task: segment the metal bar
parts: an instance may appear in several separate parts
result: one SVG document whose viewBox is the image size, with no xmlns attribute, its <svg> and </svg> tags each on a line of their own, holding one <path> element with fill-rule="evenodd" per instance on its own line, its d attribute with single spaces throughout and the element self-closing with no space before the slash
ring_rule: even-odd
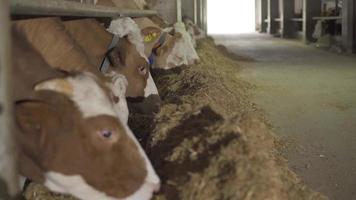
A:
<svg viewBox="0 0 356 200">
<path fill-rule="evenodd" d="M 176 0 L 177 12 L 177 22 L 182 22 L 182 1 L 180 0 Z"/>
<path fill-rule="evenodd" d="M 199 0 L 199 16 L 200 14 L 199 20 L 199 24 L 200 28 L 204 29 L 202 28 L 204 28 L 203 25 L 204 21 L 203 23 L 203 17 L 204 19 L 203 14 L 203 0 Z"/>
<path fill-rule="evenodd" d="M 303 22 L 303 18 L 291 18 L 291 21 L 299 22 Z"/>
<path fill-rule="evenodd" d="M 313 17 L 313 20 L 340 20 L 343 18 L 340 16 L 331 16 L 325 17 L 320 16 L 316 17 Z"/>
<path fill-rule="evenodd" d="M 102 6 L 96 6 L 88 4 L 82 4 L 77 2 L 58 0 L 11 0 L 10 3 L 11 10 L 11 14 L 16 15 L 44 16 L 60 16 L 83 17 L 110 18 L 121 17 L 140 17 L 157 15 L 157 12 L 152 10 L 140 10 L 124 9 L 120 9 L 112 7 Z"/>
<path fill-rule="evenodd" d="M 0 25 L 1 29 L 0 38 L 0 199 L 9 199 L 9 196 L 14 196 L 18 191 L 18 178 L 17 173 L 15 144 L 13 131 L 13 105 L 10 92 L 11 88 L 10 80 L 11 82 L 11 52 L 10 23 L 9 4 L 8 0 L 0 0 Z"/>
<path fill-rule="evenodd" d="M 197 0 L 193 0 L 194 2 L 194 23 L 197 24 L 198 22 L 198 11 L 197 8 L 198 10 L 197 5 Z"/>
</svg>

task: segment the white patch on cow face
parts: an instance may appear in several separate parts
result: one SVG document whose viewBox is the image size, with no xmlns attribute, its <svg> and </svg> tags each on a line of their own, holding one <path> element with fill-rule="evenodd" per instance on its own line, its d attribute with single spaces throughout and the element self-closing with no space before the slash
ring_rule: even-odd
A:
<svg viewBox="0 0 356 200">
<path fill-rule="evenodd" d="M 73 101 L 76 102 L 79 107 L 85 118 L 90 117 L 94 117 L 99 115 L 103 115 L 116 116 L 116 114 L 112 107 L 112 103 L 108 96 L 104 91 L 97 83 L 93 75 L 89 74 L 83 74 L 70 79 L 69 80 L 73 85 Z"/>
<path fill-rule="evenodd" d="M 153 167 L 145 152 L 137 140 L 135 136 L 127 125 L 126 123 L 124 126 L 127 134 L 134 142 L 137 145 L 139 152 L 144 159 L 146 164 L 147 176 L 145 180 L 145 183 L 148 185 L 143 188 L 141 188 L 145 191 L 149 188 L 150 188 L 152 192 L 158 190 L 160 186 L 160 180 Z"/>
<path fill-rule="evenodd" d="M 129 196 L 121 199 L 108 196 L 103 192 L 97 190 L 91 186 L 79 175 L 72 176 L 68 176 L 55 172 L 51 171 L 45 174 L 46 180 L 44 185 L 52 191 L 61 193 L 70 194 L 78 198 L 85 200 L 142 200 L 148 200 L 152 198 L 153 193 L 159 190 L 160 186 L 160 180 L 153 168 L 148 158 L 132 132 L 126 124 L 124 126 L 127 134 L 134 142 L 137 145 L 140 155 L 144 158 L 146 166 L 147 174 L 145 180 L 139 189 Z"/>
<path fill-rule="evenodd" d="M 149 76 L 147 80 L 147 84 L 145 89 L 144 90 L 144 97 L 147 97 L 151 95 L 158 95 L 158 90 L 150 73 L 149 72 Z"/>
<path fill-rule="evenodd" d="M 50 80 L 40 84 L 36 85 L 35 90 L 49 90 L 61 93 L 67 96 L 74 101 L 85 118 L 94 117 L 100 115 L 117 116 L 112 106 L 112 103 L 108 96 L 95 80 L 95 76 L 89 73 L 84 73 L 72 77 L 68 77 L 59 81 L 58 80 L 52 81 Z M 65 91 L 69 89 L 64 89 L 60 88 L 64 85 L 70 85 L 70 92 Z"/>
<path fill-rule="evenodd" d="M 123 200 L 150 200 L 154 192 L 159 190 L 159 184 L 153 184 L 149 182 L 146 181 L 136 192 L 128 197 L 127 197 Z"/>
<path fill-rule="evenodd" d="M 148 182 L 143 183 L 143 185 L 135 192 L 131 195 L 127 197 L 123 198 L 117 198 L 106 195 L 104 192 L 101 192 L 92 187 L 79 175 L 69 176 L 54 172 L 50 171 L 45 174 L 46 179 L 44 185 L 52 191 L 55 192 L 65 194 L 69 194 L 77 198 L 84 200 L 148 200 L 152 198 L 153 192 L 158 190 L 159 186 L 153 184 Z"/>
<path fill-rule="evenodd" d="M 118 199 L 114 198 L 108 196 L 104 193 L 99 191 L 88 185 L 82 177 L 78 175 L 71 176 L 67 176 L 59 173 L 53 172 L 47 172 L 45 175 L 46 179 L 44 185 L 52 191 L 60 193 L 69 194 L 80 199 L 87 200 L 116 200 Z"/>
<path fill-rule="evenodd" d="M 115 96 L 119 98 L 119 102 L 114 104 L 114 108 L 117 115 L 123 124 L 127 124 L 128 120 L 129 112 L 126 99 L 126 91 L 128 84 L 128 82 L 125 76 L 121 74 L 115 72 L 111 72 L 105 75 L 111 79 L 111 81 L 108 85 L 111 90 Z"/>
</svg>

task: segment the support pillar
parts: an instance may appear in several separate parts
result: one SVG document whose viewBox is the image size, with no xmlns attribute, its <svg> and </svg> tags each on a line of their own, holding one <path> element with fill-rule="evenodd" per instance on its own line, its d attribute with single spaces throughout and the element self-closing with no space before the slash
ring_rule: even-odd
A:
<svg viewBox="0 0 356 200">
<path fill-rule="evenodd" d="M 207 0 L 203 0 L 203 29 L 207 35 L 208 24 L 207 21 Z"/>
<path fill-rule="evenodd" d="M 194 23 L 197 24 L 198 22 L 198 2 L 197 1 L 199 0 L 193 0 L 194 6 L 193 11 L 194 9 L 194 15 L 193 13 L 194 17 Z"/>
<path fill-rule="evenodd" d="M 292 20 L 292 19 L 294 16 L 294 10 L 295 6 L 294 0 L 280 0 L 280 4 L 281 12 L 280 10 L 281 26 L 281 31 L 282 29 L 281 36 L 284 38 L 290 38 L 294 36 L 294 23 Z"/>
<path fill-rule="evenodd" d="M 182 22 L 182 1 L 180 0 L 176 0 L 177 8 L 177 22 Z"/>
<path fill-rule="evenodd" d="M 342 44 L 343 48 L 347 53 L 351 53 L 355 52 L 356 48 L 356 2 L 353 0 L 344 0 L 343 2 L 342 15 Z"/>
<path fill-rule="evenodd" d="M 278 24 L 275 20 L 277 17 L 278 19 L 279 11 L 278 0 L 267 0 L 268 2 L 268 26 L 267 31 L 269 34 L 273 34 L 277 33 L 278 25 Z"/>
<path fill-rule="evenodd" d="M 261 28 L 260 32 L 265 33 L 267 33 L 268 26 L 268 22 L 265 21 L 268 19 L 268 0 L 260 0 L 261 6 L 261 12 L 260 10 L 261 14 L 260 16 L 261 18 Z"/>
<path fill-rule="evenodd" d="M 11 47 L 9 1 L 7 0 L 0 0 L 0 25 L 1 29 L 0 40 L 0 199 L 12 199 L 8 196 L 13 196 L 19 191 L 16 161 L 16 155 L 13 128 L 13 104 L 10 91 L 11 87 Z"/>
<path fill-rule="evenodd" d="M 321 0 L 303 0 L 303 41 L 306 43 L 308 43 L 314 40 L 312 36 L 312 35 L 314 31 L 317 20 L 313 20 L 313 17 L 321 16 L 322 7 L 321 2 Z"/>
<path fill-rule="evenodd" d="M 201 28 L 203 28 L 203 0 L 197 0 L 198 2 L 198 21 L 197 25 Z"/>
</svg>

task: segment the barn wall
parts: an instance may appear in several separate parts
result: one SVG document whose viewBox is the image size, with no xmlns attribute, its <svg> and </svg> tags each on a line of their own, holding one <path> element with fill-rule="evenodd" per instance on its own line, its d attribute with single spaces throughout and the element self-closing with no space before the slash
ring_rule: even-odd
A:
<svg viewBox="0 0 356 200">
<path fill-rule="evenodd" d="M 172 24 L 176 22 L 177 14 L 177 7 L 176 0 L 148 0 L 147 2 L 149 7 L 154 10 L 158 11 L 158 12 L 163 18 L 165 20 L 169 23 Z M 184 16 L 184 13 L 183 14 Z"/>
<path fill-rule="evenodd" d="M 177 0 L 147 0 L 147 2 L 150 8 L 154 10 L 157 10 L 161 17 L 169 23 L 172 24 L 176 22 L 177 20 Z M 182 2 L 182 16 L 186 16 L 190 18 L 192 20 L 194 20 L 194 0 L 181 0 Z M 199 22 L 205 19 L 202 19 L 199 12 L 200 8 L 200 0 L 197 1 L 198 4 L 197 6 L 198 15 L 197 13 L 198 21 Z M 206 9 L 205 7 L 202 9 Z"/>
</svg>

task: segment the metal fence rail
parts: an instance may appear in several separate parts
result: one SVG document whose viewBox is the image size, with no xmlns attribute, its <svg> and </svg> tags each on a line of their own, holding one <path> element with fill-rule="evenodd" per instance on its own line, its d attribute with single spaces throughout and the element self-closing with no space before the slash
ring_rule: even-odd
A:
<svg viewBox="0 0 356 200">
<path fill-rule="evenodd" d="M 128 17 L 140 17 L 157 15 L 157 12 L 152 10 L 143 10 L 121 9 L 113 7 L 101 6 L 86 4 L 82 4 L 78 2 L 67 1 L 61 0 L 10 0 L 11 15 L 16 15 L 43 16 L 53 16 L 76 17 L 86 17 L 105 18 Z"/>
<path fill-rule="evenodd" d="M 0 0 L 0 70 L 0 199 L 10 199 L 10 195 L 15 195 L 18 191 L 18 180 L 16 162 L 16 155 L 13 128 L 13 105 L 10 93 L 11 89 L 11 48 L 9 7 L 8 0 Z"/>
</svg>

